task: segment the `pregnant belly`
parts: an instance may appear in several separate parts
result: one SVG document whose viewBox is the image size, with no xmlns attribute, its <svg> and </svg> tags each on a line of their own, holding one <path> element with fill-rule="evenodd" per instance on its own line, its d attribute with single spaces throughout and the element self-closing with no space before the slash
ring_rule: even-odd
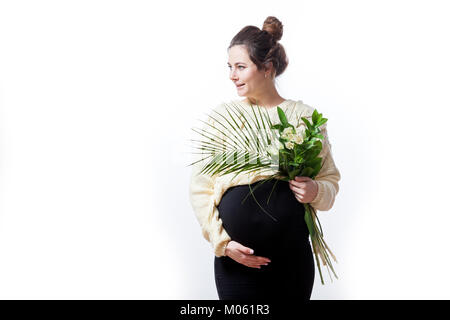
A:
<svg viewBox="0 0 450 320">
<path fill-rule="evenodd" d="M 304 218 L 304 207 L 295 197 L 287 182 L 279 180 L 275 183 L 275 180 L 269 180 L 258 186 L 259 182 L 250 184 L 258 204 L 250 193 L 248 196 L 250 190 L 248 184 L 244 185 L 235 186 L 228 188 L 222 197 L 218 206 L 219 216 L 222 220 L 223 226 L 231 238 L 231 239 L 255 250 L 255 255 L 271 255 L 280 249 L 280 245 L 286 248 L 285 238 L 298 243 L 306 241 L 309 235 Z M 267 200 L 271 192 L 272 192 L 268 205 Z M 264 212 L 261 208 L 262 206 L 267 213 Z M 275 190 L 271 191 L 275 185 Z"/>
</svg>

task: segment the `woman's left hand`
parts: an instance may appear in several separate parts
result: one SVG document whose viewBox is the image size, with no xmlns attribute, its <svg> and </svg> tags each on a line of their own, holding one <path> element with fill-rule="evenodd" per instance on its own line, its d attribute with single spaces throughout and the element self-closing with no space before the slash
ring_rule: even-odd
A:
<svg viewBox="0 0 450 320">
<path fill-rule="evenodd" d="M 312 202 L 315 198 L 317 194 L 318 190 L 318 186 L 316 181 L 308 177 L 302 176 L 296 176 L 294 180 L 290 180 L 289 183 L 290 187 L 294 194 L 297 200 L 301 203 L 308 203 Z"/>
</svg>

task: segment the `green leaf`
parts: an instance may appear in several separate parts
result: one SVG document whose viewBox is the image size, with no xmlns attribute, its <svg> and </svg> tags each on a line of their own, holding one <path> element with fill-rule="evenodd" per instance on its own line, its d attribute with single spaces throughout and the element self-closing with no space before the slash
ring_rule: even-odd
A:
<svg viewBox="0 0 450 320">
<path fill-rule="evenodd" d="M 327 122 L 328 119 L 326 118 L 322 118 L 321 120 L 320 118 L 317 124 L 317 126 L 320 126 Z"/>
<path fill-rule="evenodd" d="M 304 205 L 305 207 L 305 213 L 304 218 L 308 228 L 311 237 L 312 239 L 315 235 L 315 229 L 313 225 L 313 220 L 311 214 L 309 210 L 308 205 Z"/>
<path fill-rule="evenodd" d="M 321 169 L 322 165 L 322 158 L 320 157 L 318 157 L 311 162 L 311 165 L 313 168 L 314 169 L 311 175 L 311 177 L 313 177 L 317 176 Z"/>
<path fill-rule="evenodd" d="M 305 135 L 307 139 L 311 134 L 310 130 L 309 129 L 305 129 Z"/>
<path fill-rule="evenodd" d="M 310 141 L 307 142 L 303 145 L 305 150 L 309 150 L 315 147 L 314 140 Z"/>
<path fill-rule="evenodd" d="M 271 128 L 271 129 L 275 129 L 279 130 L 283 128 L 284 127 L 280 124 L 274 124 L 276 125 L 272 125 Z"/>
<path fill-rule="evenodd" d="M 316 147 L 311 149 L 310 149 L 308 153 L 306 153 L 305 158 L 305 163 L 309 165 L 311 162 L 312 161 L 320 154 L 321 151 L 322 150 Z"/>
<path fill-rule="evenodd" d="M 313 131 L 313 127 L 312 125 L 307 118 L 303 117 L 300 118 L 304 121 L 304 122 L 307 127 L 310 131 Z"/>
<path fill-rule="evenodd" d="M 314 171 L 314 169 L 308 166 L 309 167 L 305 167 L 302 171 L 300 175 L 303 176 L 310 177 Z"/>
<path fill-rule="evenodd" d="M 292 171 L 291 172 L 291 177 L 292 175 L 295 179 L 295 176 L 297 176 L 300 174 L 301 170 L 300 167 L 299 169 L 295 169 Z"/>
<path fill-rule="evenodd" d="M 294 161 L 297 163 L 299 163 L 299 164 L 303 162 L 303 159 L 302 154 L 297 154 L 295 157 Z"/>
<path fill-rule="evenodd" d="M 320 170 L 322 158 L 320 157 L 316 157 L 318 158 L 315 158 L 308 163 L 308 165 L 315 169 L 315 168 L 319 168 Z"/>
<path fill-rule="evenodd" d="M 288 127 L 289 125 L 288 121 L 287 120 L 286 116 L 283 110 L 279 107 L 277 107 L 277 110 L 279 118 L 281 123 L 284 127 Z"/>
<path fill-rule="evenodd" d="M 315 108 L 312 114 L 312 118 L 313 124 L 316 124 L 318 121 L 319 115 L 316 109 Z"/>
</svg>

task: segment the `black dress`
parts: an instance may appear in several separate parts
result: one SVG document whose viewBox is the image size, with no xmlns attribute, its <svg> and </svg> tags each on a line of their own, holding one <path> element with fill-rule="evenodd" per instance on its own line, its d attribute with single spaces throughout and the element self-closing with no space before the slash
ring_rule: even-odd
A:
<svg viewBox="0 0 450 320">
<path fill-rule="evenodd" d="M 257 299 L 274 300 L 310 300 L 315 274 L 314 258 L 309 240 L 309 234 L 304 217 L 304 206 L 295 197 L 287 181 L 278 181 L 267 205 L 267 200 L 276 180 L 271 180 L 265 182 L 257 187 L 260 182 L 254 182 L 251 186 L 255 196 L 260 205 L 273 217 L 278 221 L 275 221 L 262 210 L 250 194 L 242 205 L 241 203 L 250 191 L 248 184 L 229 187 L 224 193 L 218 206 L 219 215 L 223 222 L 223 226 L 232 239 L 254 250 L 254 255 L 270 258 L 271 262 L 266 266 L 262 265 L 261 269 L 253 268 L 241 264 L 227 256 L 215 257 L 214 263 L 215 281 L 220 300 L 253 300 Z"/>
</svg>

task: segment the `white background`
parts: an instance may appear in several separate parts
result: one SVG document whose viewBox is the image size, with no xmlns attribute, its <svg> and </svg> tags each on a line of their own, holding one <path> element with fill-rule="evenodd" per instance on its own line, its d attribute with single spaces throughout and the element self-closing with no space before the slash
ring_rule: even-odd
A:
<svg viewBox="0 0 450 320">
<path fill-rule="evenodd" d="M 328 130 L 334 158 L 343 178 L 333 209 L 319 213 L 326 240 L 339 260 L 335 267 L 340 279 L 331 283 L 325 270 L 326 285 L 321 285 L 317 270 L 312 299 L 449 299 L 449 174 L 448 127 L 450 78 L 449 7 L 447 1 L 271 1 L 214 1 L 0 1 L 0 209 L 0 299 L 217 299 L 213 269 L 213 251 L 203 238 L 188 199 L 189 160 L 188 137 L 208 110 L 223 101 L 240 98 L 228 77 L 227 48 L 232 37 L 245 25 L 261 26 L 267 15 L 277 16 L 284 25 L 283 43 L 291 63 L 277 82 L 281 97 L 298 100 L 317 108 L 328 118 Z"/>
</svg>

